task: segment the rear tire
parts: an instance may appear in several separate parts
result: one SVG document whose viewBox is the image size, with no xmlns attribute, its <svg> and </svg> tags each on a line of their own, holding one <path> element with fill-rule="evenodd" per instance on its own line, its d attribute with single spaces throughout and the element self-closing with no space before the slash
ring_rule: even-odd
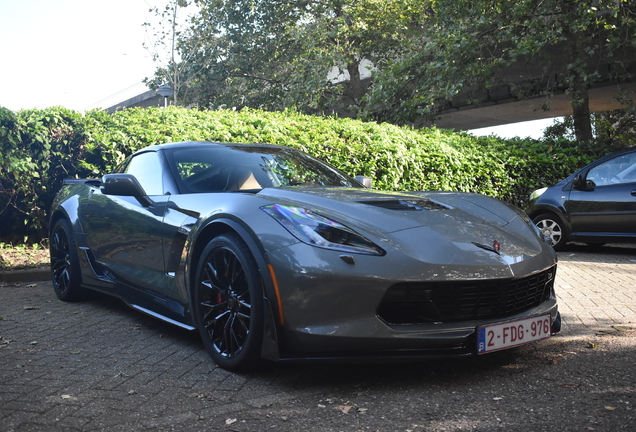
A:
<svg viewBox="0 0 636 432">
<path fill-rule="evenodd" d="M 51 272 L 54 291 L 60 300 L 69 302 L 81 300 L 83 297 L 82 280 L 77 248 L 69 223 L 64 219 L 59 219 L 54 225 L 50 241 L 50 254 Z"/>
<path fill-rule="evenodd" d="M 194 289 L 194 309 L 197 326 L 206 349 L 216 364 L 225 369 L 236 371 L 251 369 L 259 362 L 263 337 L 263 302 L 262 285 L 258 267 L 248 247 L 237 234 L 224 234 L 213 239 L 204 250 L 197 268 L 197 274 Z"/>
<path fill-rule="evenodd" d="M 567 237 L 563 227 L 563 224 L 560 218 L 550 213 L 545 213 L 539 215 L 532 220 L 542 233 L 544 237 L 551 240 L 551 244 L 555 251 L 559 251 L 563 250 L 567 241 Z"/>
</svg>

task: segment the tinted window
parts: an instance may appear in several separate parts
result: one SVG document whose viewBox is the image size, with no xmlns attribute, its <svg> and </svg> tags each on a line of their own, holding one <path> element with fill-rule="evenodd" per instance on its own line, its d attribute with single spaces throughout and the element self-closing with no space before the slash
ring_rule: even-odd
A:
<svg viewBox="0 0 636 432">
<path fill-rule="evenodd" d="M 330 166 L 299 151 L 285 147 L 246 146 L 238 147 L 227 147 L 201 146 L 170 150 L 168 158 L 183 193 L 195 193 L 246 190 L 259 190 L 266 187 L 331 186 L 362 187 L 359 183 L 350 177 Z"/>
<path fill-rule="evenodd" d="M 596 186 L 600 186 L 636 182 L 636 152 L 633 153 L 622 155 L 605 162 L 591 169 L 587 175 L 587 180 L 593 181 Z"/>
<path fill-rule="evenodd" d="M 157 153 L 153 152 L 148 152 L 135 155 L 128 164 L 124 172 L 135 176 L 143 188 L 147 195 L 163 195 L 163 188 L 161 164 Z"/>
</svg>

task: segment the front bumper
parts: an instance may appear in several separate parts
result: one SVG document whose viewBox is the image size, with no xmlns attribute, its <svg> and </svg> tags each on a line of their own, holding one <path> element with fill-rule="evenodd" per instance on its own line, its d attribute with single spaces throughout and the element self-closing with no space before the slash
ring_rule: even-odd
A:
<svg viewBox="0 0 636 432">
<path fill-rule="evenodd" d="M 524 277 L 529 273 L 541 273 L 555 266 L 552 253 L 539 254 L 515 265 L 503 262 L 498 264 L 478 262 L 473 265 L 424 263 L 404 254 L 399 257 L 354 256 L 354 261 L 341 259 L 338 252 L 298 244 L 269 254 L 269 259 L 277 273 L 285 325 L 279 325 L 278 336 L 279 356 L 280 360 L 361 358 L 374 359 L 425 358 L 472 355 L 477 352 L 476 329 L 480 326 L 550 314 L 553 331 L 558 331 L 558 308 L 552 278 L 540 303 L 504 316 L 469 319 L 449 322 L 439 321 L 401 324 L 389 323 L 378 315 L 378 308 L 390 287 L 396 284 L 436 280 L 440 281 L 461 280 L 460 274 L 479 275 L 483 280 L 490 281 L 489 275 L 497 275 L 494 279 L 507 280 Z"/>
</svg>

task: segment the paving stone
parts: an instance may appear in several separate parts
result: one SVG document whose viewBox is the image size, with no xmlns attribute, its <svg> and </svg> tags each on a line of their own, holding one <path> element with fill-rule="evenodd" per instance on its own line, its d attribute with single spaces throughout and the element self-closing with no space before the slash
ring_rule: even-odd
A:
<svg viewBox="0 0 636 432">
<path fill-rule="evenodd" d="M 385 407 L 386 423 L 374 423 L 376 429 L 387 430 L 400 429 L 387 419 L 392 415 L 399 416 L 400 410 L 425 411 L 434 419 L 443 407 L 427 407 L 422 395 L 445 391 L 444 383 L 435 383 L 436 375 L 424 366 L 418 379 L 411 376 L 416 368 L 406 368 L 402 378 L 399 366 L 389 365 L 394 380 L 386 383 L 377 368 L 350 366 L 269 364 L 251 374 L 235 374 L 216 367 L 210 359 L 196 333 L 178 329 L 132 310 L 119 301 L 103 296 L 81 303 L 66 303 L 58 301 L 49 282 L 0 286 L 0 431 L 56 431 L 205 430 L 320 430 L 321 419 L 344 419 L 335 430 L 365 430 L 365 407 L 382 408 L 373 402 L 384 395 L 404 400 L 402 406 Z M 544 341 L 543 347 L 593 335 L 598 331 L 616 331 L 613 326 L 636 327 L 636 249 L 599 248 L 592 253 L 581 247 L 559 254 L 559 268 L 555 282 L 563 323 L 561 336 Z M 547 369 L 543 379 L 537 381 L 537 387 L 546 389 L 542 403 L 547 407 L 561 396 L 563 383 L 556 383 L 557 388 L 550 389 L 550 375 Z M 603 396 L 582 370 L 579 380 L 571 390 Z M 348 403 L 357 405 L 350 417 L 335 409 Z M 462 422 L 451 423 L 429 423 L 447 429 L 461 429 Z M 482 382 L 483 387 L 493 386 L 490 399 L 497 397 L 497 383 Z M 527 349 L 526 353 L 542 352 L 539 346 Z M 488 430 L 490 424 L 483 423 L 474 430 Z M 304 408 L 294 404 L 299 397 L 304 399 Z M 514 373 L 512 369 L 501 367 L 501 373 Z M 401 430 L 415 427 L 405 422 Z"/>
</svg>

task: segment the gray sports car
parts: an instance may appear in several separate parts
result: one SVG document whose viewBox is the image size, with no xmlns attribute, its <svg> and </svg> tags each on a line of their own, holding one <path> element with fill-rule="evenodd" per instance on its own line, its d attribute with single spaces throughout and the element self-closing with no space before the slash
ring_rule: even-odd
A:
<svg viewBox="0 0 636 432">
<path fill-rule="evenodd" d="M 62 301 L 79 300 L 89 288 L 116 296 L 135 309 L 189 330 L 198 330 L 211 357 L 219 366 L 234 370 L 250 367 L 262 358 L 272 360 L 416 358 L 472 355 L 492 352 L 546 338 L 560 330 L 560 321 L 554 289 L 557 256 L 522 210 L 488 197 L 469 193 L 439 192 L 391 193 L 371 190 L 355 179 L 295 149 L 272 145 L 187 142 L 150 146 L 133 154 L 114 172 L 100 179 L 66 180 L 53 205 L 51 223 L 51 269 L 55 292 Z"/>
</svg>

